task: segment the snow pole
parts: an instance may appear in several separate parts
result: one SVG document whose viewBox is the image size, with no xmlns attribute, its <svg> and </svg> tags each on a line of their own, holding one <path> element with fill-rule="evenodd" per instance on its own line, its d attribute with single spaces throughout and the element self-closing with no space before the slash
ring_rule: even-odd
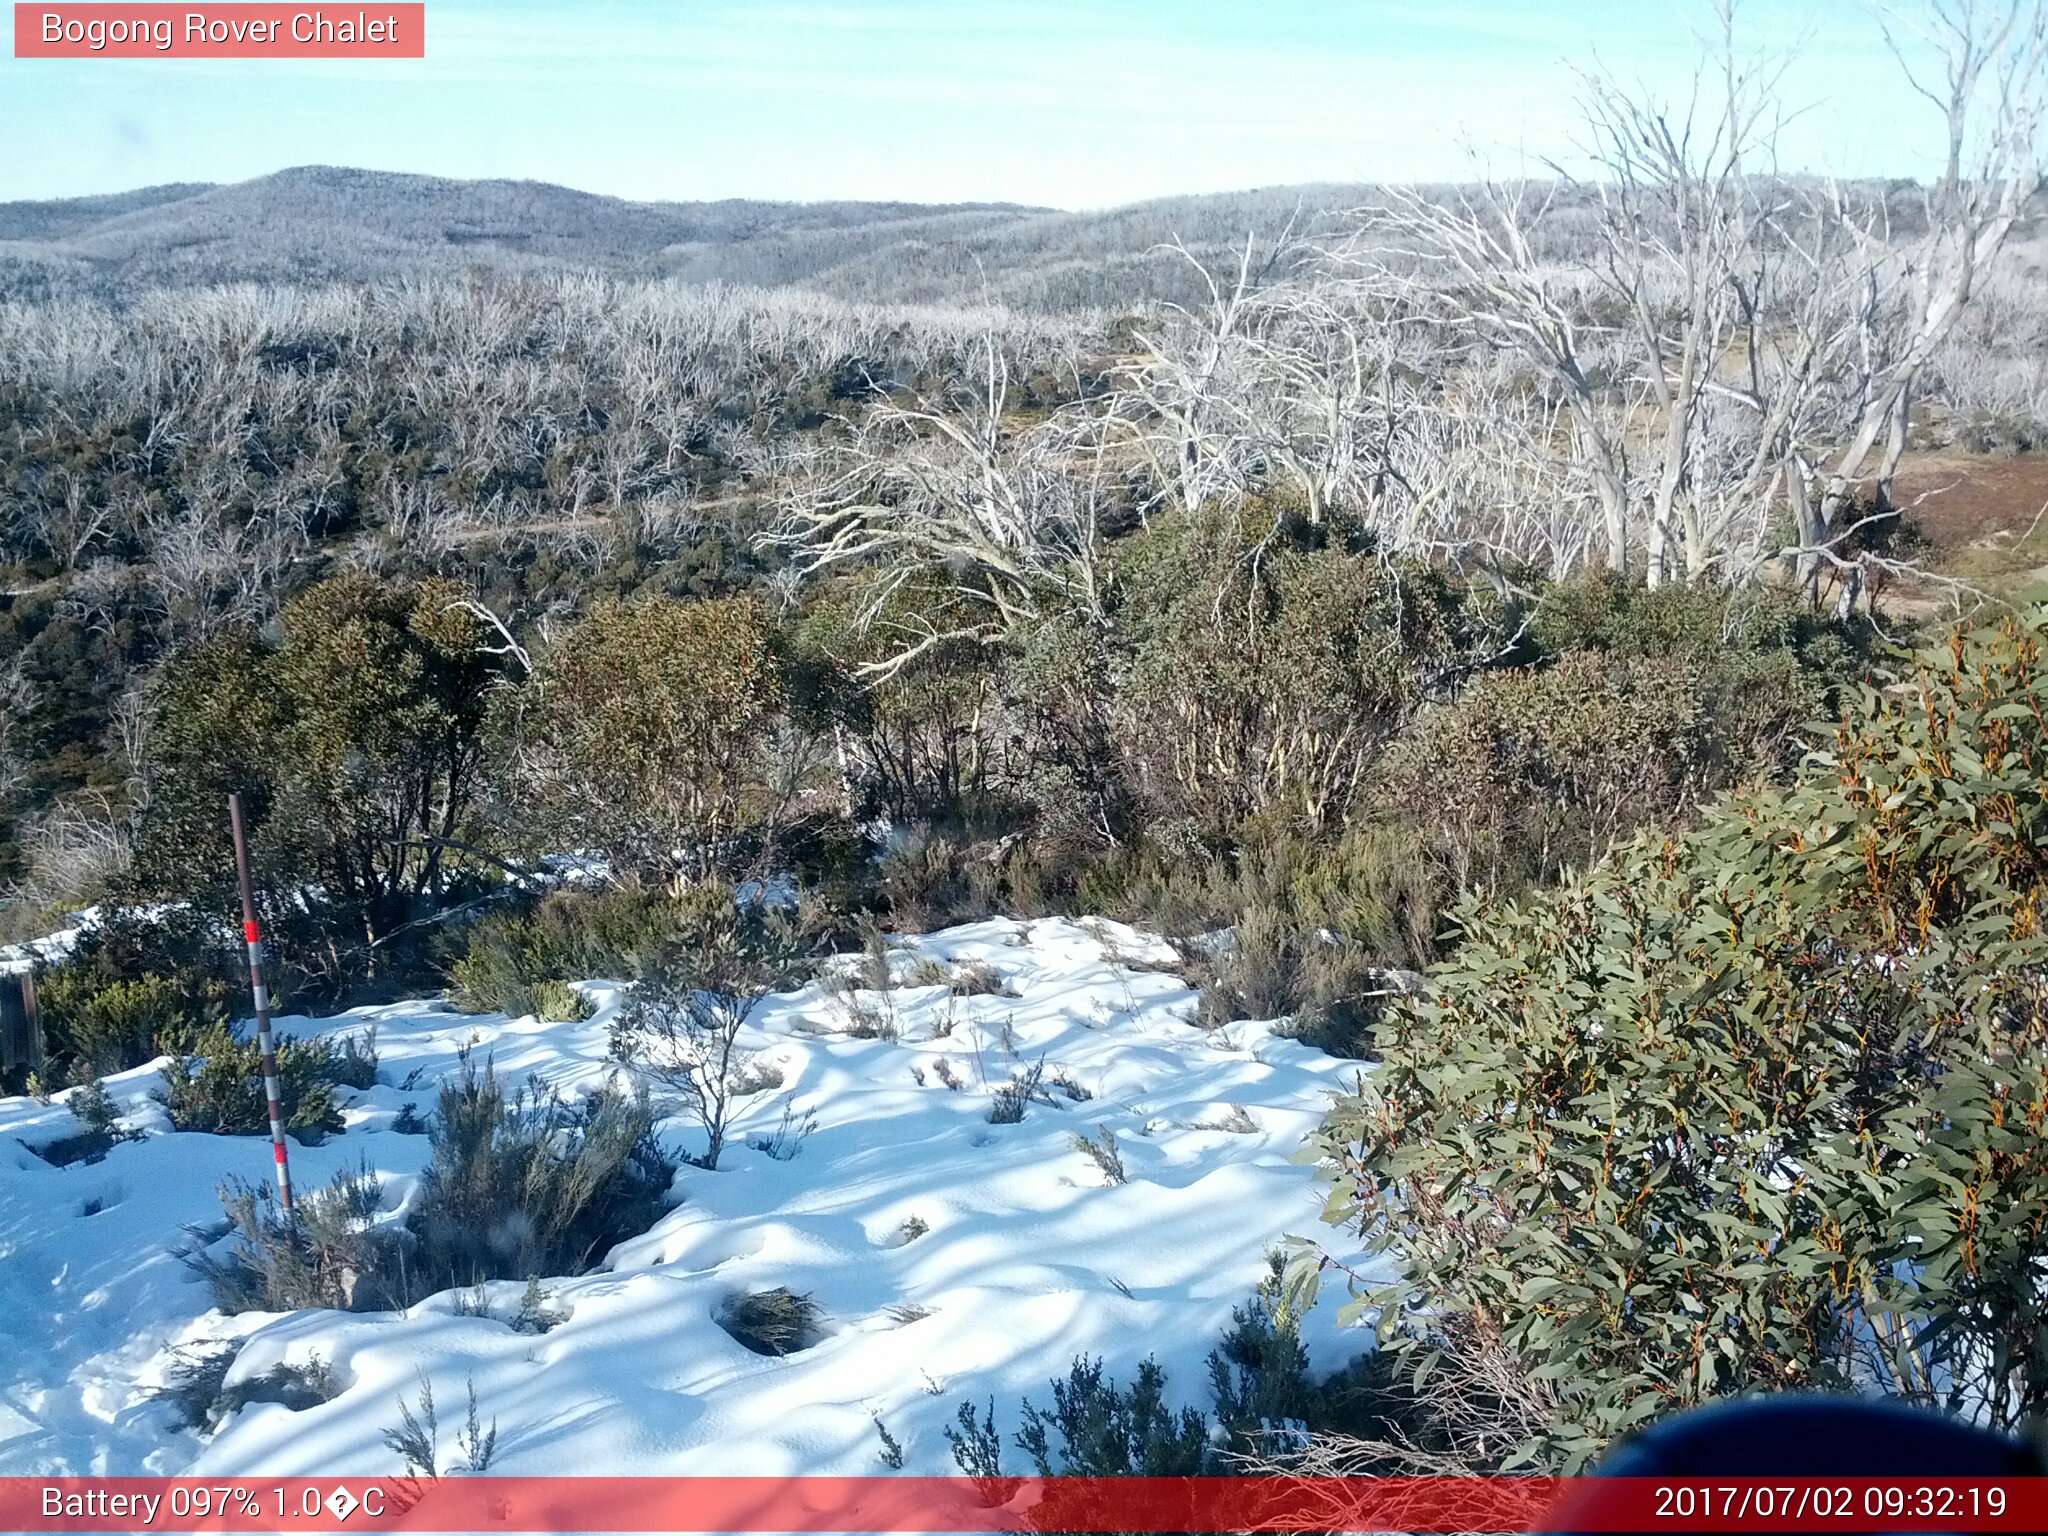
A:
<svg viewBox="0 0 2048 1536">
<path fill-rule="evenodd" d="M 253 888 L 239 793 L 230 793 L 228 801 L 243 916 L 243 932 L 246 943 L 263 1078 L 273 1150 L 276 1179 L 281 1208 L 288 1221 L 294 1214 L 294 1204 L 289 1172 L 275 1044 L 271 1025 L 269 997 L 264 977 L 262 935 L 254 904 Z"/>
</svg>

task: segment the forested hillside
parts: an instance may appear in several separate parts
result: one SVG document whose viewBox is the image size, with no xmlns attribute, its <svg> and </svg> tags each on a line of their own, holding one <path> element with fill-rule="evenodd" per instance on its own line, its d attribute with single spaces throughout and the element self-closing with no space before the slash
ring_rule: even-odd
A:
<svg viewBox="0 0 2048 1536">
<path fill-rule="evenodd" d="M 993 204 L 707 202 L 639 203 L 533 182 L 472 182 L 331 167 L 301 167 L 233 186 L 174 185 L 109 196 L 0 205 L 0 294 L 119 296 L 143 286 L 253 282 L 294 284 L 438 277 L 461 269 L 512 274 L 588 272 L 754 287 L 794 286 L 852 301 L 910 303 L 997 302 L 1036 309 L 1083 310 L 1177 295 L 1187 286 L 1184 268 L 1155 259 L 1154 247 L 1177 240 L 1212 259 L 1252 229 L 1319 226 L 1367 198 L 1367 188 L 1315 186 L 1183 198 L 1087 213 Z"/>
</svg>

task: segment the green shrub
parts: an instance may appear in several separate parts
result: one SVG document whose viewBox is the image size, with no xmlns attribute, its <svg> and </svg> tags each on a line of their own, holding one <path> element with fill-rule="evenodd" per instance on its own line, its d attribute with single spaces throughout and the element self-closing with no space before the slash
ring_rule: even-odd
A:
<svg viewBox="0 0 2048 1536">
<path fill-rule="evenodd" d="M 1552 881 L 1566 867 L 1584 868 L 1641 828 L 1677 829 L 1709 793 L 1734 781 L 1740 770 L 1728 757 L 1723 723 L 1715 719 L 1707 697 L 1712 681 L 1690 660 L 1609 656 L 1581 650 L 1550 666 L 1500 671 L 1478 679 L 1454 701 L 1424 715 L 1389 752 L 1375 779 L 1385 801 L 1424 830 L 1427 850 L 1451 892 L 1513 892 Z"/>
<path fill-rule="evenodd" d="M 1239 918 L 1228 945 L 1192 969 L 1203 988 L 1200 1017 L 1213 1027 L 1244 1018 L 1284 1020 L 1287 1033 L 1334 1054 L 1360 1054 L 1366 1029 L 1388 984 L 1384 973 L 1370 963 L 1361 947 L 1327 930 L 1303 925 L 1291 912 L 1261 902 L 1248 907 Z"/>
<path fill-rule="evenodd" d="M 633 891 L 555 892 L 528 910 L 493 913 L 472 925 L 461 937 L 462 950 L 448 967 L 455 1005 L 470 1011 L 540 1016 L 569 1022 L 588 1017 L 588 1008 L 565 986 L 568 981 L 601 977 L 635 979 L 644 974 L 673 939 L 685 916 L 680 906 L 666 895 Z"/>
<path fill-rule="evenodd" d="M 236 625 L 168 658 L 153 680 L 145 766 L 152 793 L 140 820 L 135 865 L 140 890 L 223 914 L 234 910 L 234 872 L 224 800 L 229 791 L 242 792 L 253 857 L 259 870 L 290 871 L 295 885 L 319 891 L 319 901 L 293 919 L 331 943 L 278 946 L 279 970 L 300 962 L 327 968 L 330 986 L 375 972 L 386 953 L 373 943 L 479 884 L 450 838 L 465 839 L 482 804 L 491 682 L 507 665 L 482 646 L 482 622 L 463 605 L 465 589 L 446 579 L 402 580 L 352 571 L 301 590 L 278 614 L 271 640 Z"/>
<path fill-rule="evenodd" d="M 574 1105 L 544 1087 L 529 1087 L 509 1096 L 491 1068 L 464 1056 L 459 1077 L 443 1085 L 432 1134 L 432 1158 L 419 1187 L 408 1225 L 418 1244 L 410 1263 L 416 1282 L 428 1292 L 492 1280 L 582 1274 L 620 1240 L 647 1230 L 661 1215 L 676 1167 L 653 1134 L 654 1115 L 645 1099 L 606 1092 Z"/>
<path fill-rule="evenodd" d="M 191 1048 L 193 1040 L 226 1022 L 228 989 L 216 981 L 146 972 L 128 979 L 106 976 L 99 966 L 66 964 L 40 971 L 35 981 L 47 1055 L 51 1060 L 76 1062 L 96 1074 L 129 1070 L 160 1054 Z"/>
<path fill-rule="evenodd" d="M 582 993 L 565 981 L 549 980 L 538 984 L 533 990 L 532 1014 L 547 1022 L 579 1022 L 592 1016 L 596 1008 Z"/>
<path fill-rule="evenodd" d="M 1599 573 L 1545 586 L 1529 627 L 1536 655 L 1554 660 L 1576 650 L 1592 650 L 1623 657 L 1682 659 L 1733 675 L 1759 668 L 1769 671 L 1786 659 L 1827 697 L 1854 684 L 1868 639 L 1867 631 L 1850 629 L 1811 607 L 1794 590 L 1758 583 L 1734 588 L 1711 582 L 1669 583 L 1651 588 L 1610 573 Z M 1815 695 L 1817 708 L 1828 701 Z"/>
<path fill-rule="evenodd" d="M 226 1135 L 265 1135 L 270 1130 L 260 1048 L 255 1038 L 245 1038 L 232 1026 L 219 1022 L 201 1033 L 190 1052 L 182 1052 L 163 1067 L 164 1086 L 158 1094 L 177 1130 Z M 305 1040 L 279 1039 L 276 1048 L 281 1105 L 287 1131 L 307 1140 L 340 1130 L 344 1124 L 335 1090 L 339 1087 L 367 1088 L 375 1082 L 377 1062 L 373 1032 L 362 1037 Z"/>
<path fill-rule="evenodd" d="M 1121 550 L 1116 631 L 1124 653 L 1106 671 L 1115 686 L 1106 730 L 1124 790 L 1150 825 L 1181 824 L 1210 847 L 1228 847 L 1246 822 L 1261 818 L 1315 829 L 1340 824 L 1353 812 L 1375 751 L 1429 695 L 1433 678 L 1473 662 L 1495 628 L 1482 600 L 1439 568 L 1381 556 L 1367 536 L 1335 519 L 1317 526 L 1270 507 L 1251 507 L 1241 513 L 1160 518 Z"/>
<path fill-rule="evenodd" d="M 651 1228 L 662 1212 L 675 1167 L 652 1134 L 653 1117 L 644 1100 L 604 1092 L 576 1105 L 541 1087 L 508 1096 L 490 1067 L 464 1057 L 460 1077 L 444 1085 L 432 1131 L 432 1155 L 403 1228 L 373 1224 L 382 1190 L 366 1169 L 341 1174 L 329 1188 L 300 1197 L 296 1223 L 284 1223 L 266 1186 L 228 1185 L 221 1195 L 237 1244 L 223 1260 L 203 1255 L 193 1261 L 212 1285 L 217 1305 L 229 1312 L 324 1307 L 356 1311 L 404 1307 L 437 1292 L 497 1280 L 583 1273 L 617 1242 Z M 533 1282 L 516 1325 L 543 1331 L 558 1321 Z"/>
<path fill-rule="evenodd" d="M 1075 1360 L 1065 1381 L 1052 1381 L 1053 1408 L 1045 1413 L 1026 1402 L 1017 1441 L 1041 1476 L 1200 1476 L 1208 1463 L 1208 1429 L 1201 1413 L 1189 1408 L 1175 1415 L 1163 1405 L 1165 1374 L 1153 1359 L 1144 1360 L 1127 1392 L 1102 1377 L 1101 1362 L 1083 1357 Z"/>
<path fill-rule="evenodd" d="M 1440 952 L 1441 910 L 1449 894 L 1432 878 L 1421 835 L 1413 823 L 1381 816 L 1348 826 L 1340 836 L 1303 843 L 1290 839 L 1272 841 L 1239 862 L 1264 863 L 1267 870 L 1257 880 L 1274 891 L 1299 920 L 1336 935 L 1373 966 L 1388 969 L 1425 967 Z"/>
<path fill-rule="evenodd" d="M 1235 994 L 1210 1001 L 1207 1016 L 1214 1023 L 1232 1018 L 1295 1015 L 1313 1032 L 1339 1041 L 1371 1012 L 1346 1003 L 1382 988 L 1381 972 L 1422 967 L 1437 953 L 1439 890 L 1418 836 L 1406 822 L 1375 818 L 1328 837 L 1310 838 L 1261 826 L 1246 827 L 1236 851 L 1220 854 L 1200 850 L 1178 858 L 1153 844 L 1097 861 L 1080 880 L 1081 907 L 1166 934 L 1196 959 L 1188 966 L 1194 980 Z M 1237 927 L 1239 960 L 1227 952 L 1202 961 L 1203 945 L 1190 941 L 1225 927 Z"/>
<path fill-rule="evenodd" d="M 773 831 L 786 799 L 772 783 L 767 762 L 771 733 L 789 704 L 789 668 L 774 624 L 751 597 L 682 602 L 649 596 L 628 604 L 606 598 L 556 639 L 538 659 L 520 759 L 523 800 L 557 845 L 600 849 L 618 876 L 676 888 L 730 869 L 742 839 Z"/>
<path fill-rule="evenodd" d="M 1782 778 L 1804 748 L 1807 723 L 1831 710 L 1861 668 L 1866 634 L 1818 617 L 1788 591 L 1678 584 L 1651 589 L 1600 575 L 1546 587 L 1530 625 L 1535 663 L 1482 674 L 1454 699 L 1418 714 L 1372 774 L 1372 801 L 1395 809 L 1418 830 L 1441 885 L 1450 892 L 1509 894 L 1551 882 L 1566 867 L 1582 869 L 1641 829 L 1683 830 L 1710 796 L 1741 782 Z"/>
<path fill-rule="evenodd" d="M 1230 1327 L 1206 1361 L 1214 1419 L 1192 1408 L 1172 1411 L 1165 1404 L 1166 1374 L 1151 1358 L 1142 1363 L 1128 1389 L 1104 1376 L 1100 1360 L 1076 1357 L 1065 1379 L 1050 1382 L 1053 1401 L 1049 1412 L 1025 1400 L 1014 1441 L 1040 1476 L 1183 1476 L 1289 1470 L 1309 1436 L 1384 1437 L 1425 1452 L 1403 1394 L 1389 1379 L 1384 1355 L 1370 1351 L 1346 1368 L 1319 1382 L 1310 1375 L 1294 1314 L 1284 1302 L 1280 1257 L 1273 1255 L 1273 1270 L 1249 1302 L 1234 1309 Z M 981 1480 L 1003 1476 L 1003 1444 L 992 1401 L 982 1409 L 963 1401 L 945 1434 L 962 1474 Z M 1063 1511 L 1059 1529 L 1083 1529 L 1071 1511 Z"/>
<path fill-rule="evenodd" d="M 2038 1272 L 2048 1223 L 2048 1014 L 2040 978 L 2048 974 L 2047 672 L 2040 616 L 1959 637 L 1886 687 L 1860 689 L 1834 739 L 1787 788 L 1744 791 L 1717 805 L 1686 839 L 1644 842 L 1527 906 L 1481 901 L 1459 915 L 1468 940 L 1418 999 L 1389 1010 L 1377 1040 L 1386 1064 L 1364 1091 L 1335 1106 L 1316 1143 L 1335 1184 L 1329 1210 L 1399 1259 L 1399 1282 L 1372 1298 L 1421 1395 L 1462 1405 L 1446 1416 L 1470 1465 L 1581 1466 L 1615 1436 L 1660 1414 L 1723 1394 L 1808 1387 L 1891 1392 L 2012 1428 L 2048 1403 L 2048 1351 Z"/>
<path fill-rule="evenodd" d="M 1204 1415 L 1190 1408 L 1174 1413 L 1164 1406 L 1165 1373 L 1152 1358 L 1143 1362 L 1127 1391 L 1103 1376 L 1100 1359 L 1076 1357 L 1065 1380 L 1052 1380 L 1053 1407 L 1048 1413 L 1025 1401 L 1021 1427 L 1014 1440 L 1041 1476 L 1200 1476 L 1209 1464 L 1209 1431 Z M 964 1475 L 987 1479 L 1001 1475 L 1001 1445 L 992 1406 L 980 1417 L 969 1402 L 961 1403 L 957 1423 L 944 1431 Z"/>
<path fill-rule="evenodd" d="M 1241 1449 L 1255 1450 L 1276 1427 L 1320 1419 L 1317 1389 L 1308 1374 L 1308 1359 L 1292 1315 L 1277 1315 L 1265 1297 L 1233 1309 L 1231 1327 L 1209 1357 L 1208 1368 L 1217 1421 Z"/>
</svg>

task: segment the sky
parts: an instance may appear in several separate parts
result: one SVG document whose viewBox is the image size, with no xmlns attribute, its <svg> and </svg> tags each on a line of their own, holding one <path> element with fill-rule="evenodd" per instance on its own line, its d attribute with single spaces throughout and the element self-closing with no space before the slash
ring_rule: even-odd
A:
<svg viewBox="0 0 2048 1536">
<path fill-rule="evenodd" d="M 417 61 L 16 60 L 10 32 L 0 72 L 0 199 L 62 197 L 178 181 L 237 181 L 299 164 L 333 164 L 461 177 L 529 178 L 639 199 L 762 198 L 1005 201 L 1089 209 L 1165 195 L 1320 181 L 1462 179 L 1475 164 L 1508 174 L 1572 152 L 1574 70 L 1593 66 L 1682 102 L 1716 23 L 1701 0 L 761 0 L 427 0 L 427 58 Z M 1744 46 L 1783 65 L 1784 160 L 1796 168 L 1856 175 L 1924 173 L 1938 127 L 1925 103 L 1904 93 L 1864 0 L 1749 0 L 1739 22 Z"/>
</svg>

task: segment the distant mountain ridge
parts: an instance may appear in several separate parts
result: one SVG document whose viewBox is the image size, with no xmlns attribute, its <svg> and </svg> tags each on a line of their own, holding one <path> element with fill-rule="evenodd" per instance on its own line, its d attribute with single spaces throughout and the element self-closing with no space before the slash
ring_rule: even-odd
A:
<svg viewBox="0 0 2048 1536">
<path fill-rule="evenodd" d="M 97 197 L 0 204 L 0 293 L 115 292 L 136 287 L 246 280 L 304 282 L 366 280 L 462 271 L 577 269 L 712 282 L 802 286 L 852 299 L 939 302 L 994 298 L 1035 308 L 1112 304 L 1157 287 L 1160 265 L 1152 248 L 1177 237 L 1204 248 L 1241 241 L 1247 228 L 1275 231 L 1299 207 L 1335 208 L 1363 197 L 1365 188 L 1287 188 L 1173 199 L 1087 214 L 1005 203 L 785 202 L 741 199 L 701 202 L 639 202 L 530 181 L 456 179 L 311 165 L 235 184 L 174 184 Z"/>
</svg>

